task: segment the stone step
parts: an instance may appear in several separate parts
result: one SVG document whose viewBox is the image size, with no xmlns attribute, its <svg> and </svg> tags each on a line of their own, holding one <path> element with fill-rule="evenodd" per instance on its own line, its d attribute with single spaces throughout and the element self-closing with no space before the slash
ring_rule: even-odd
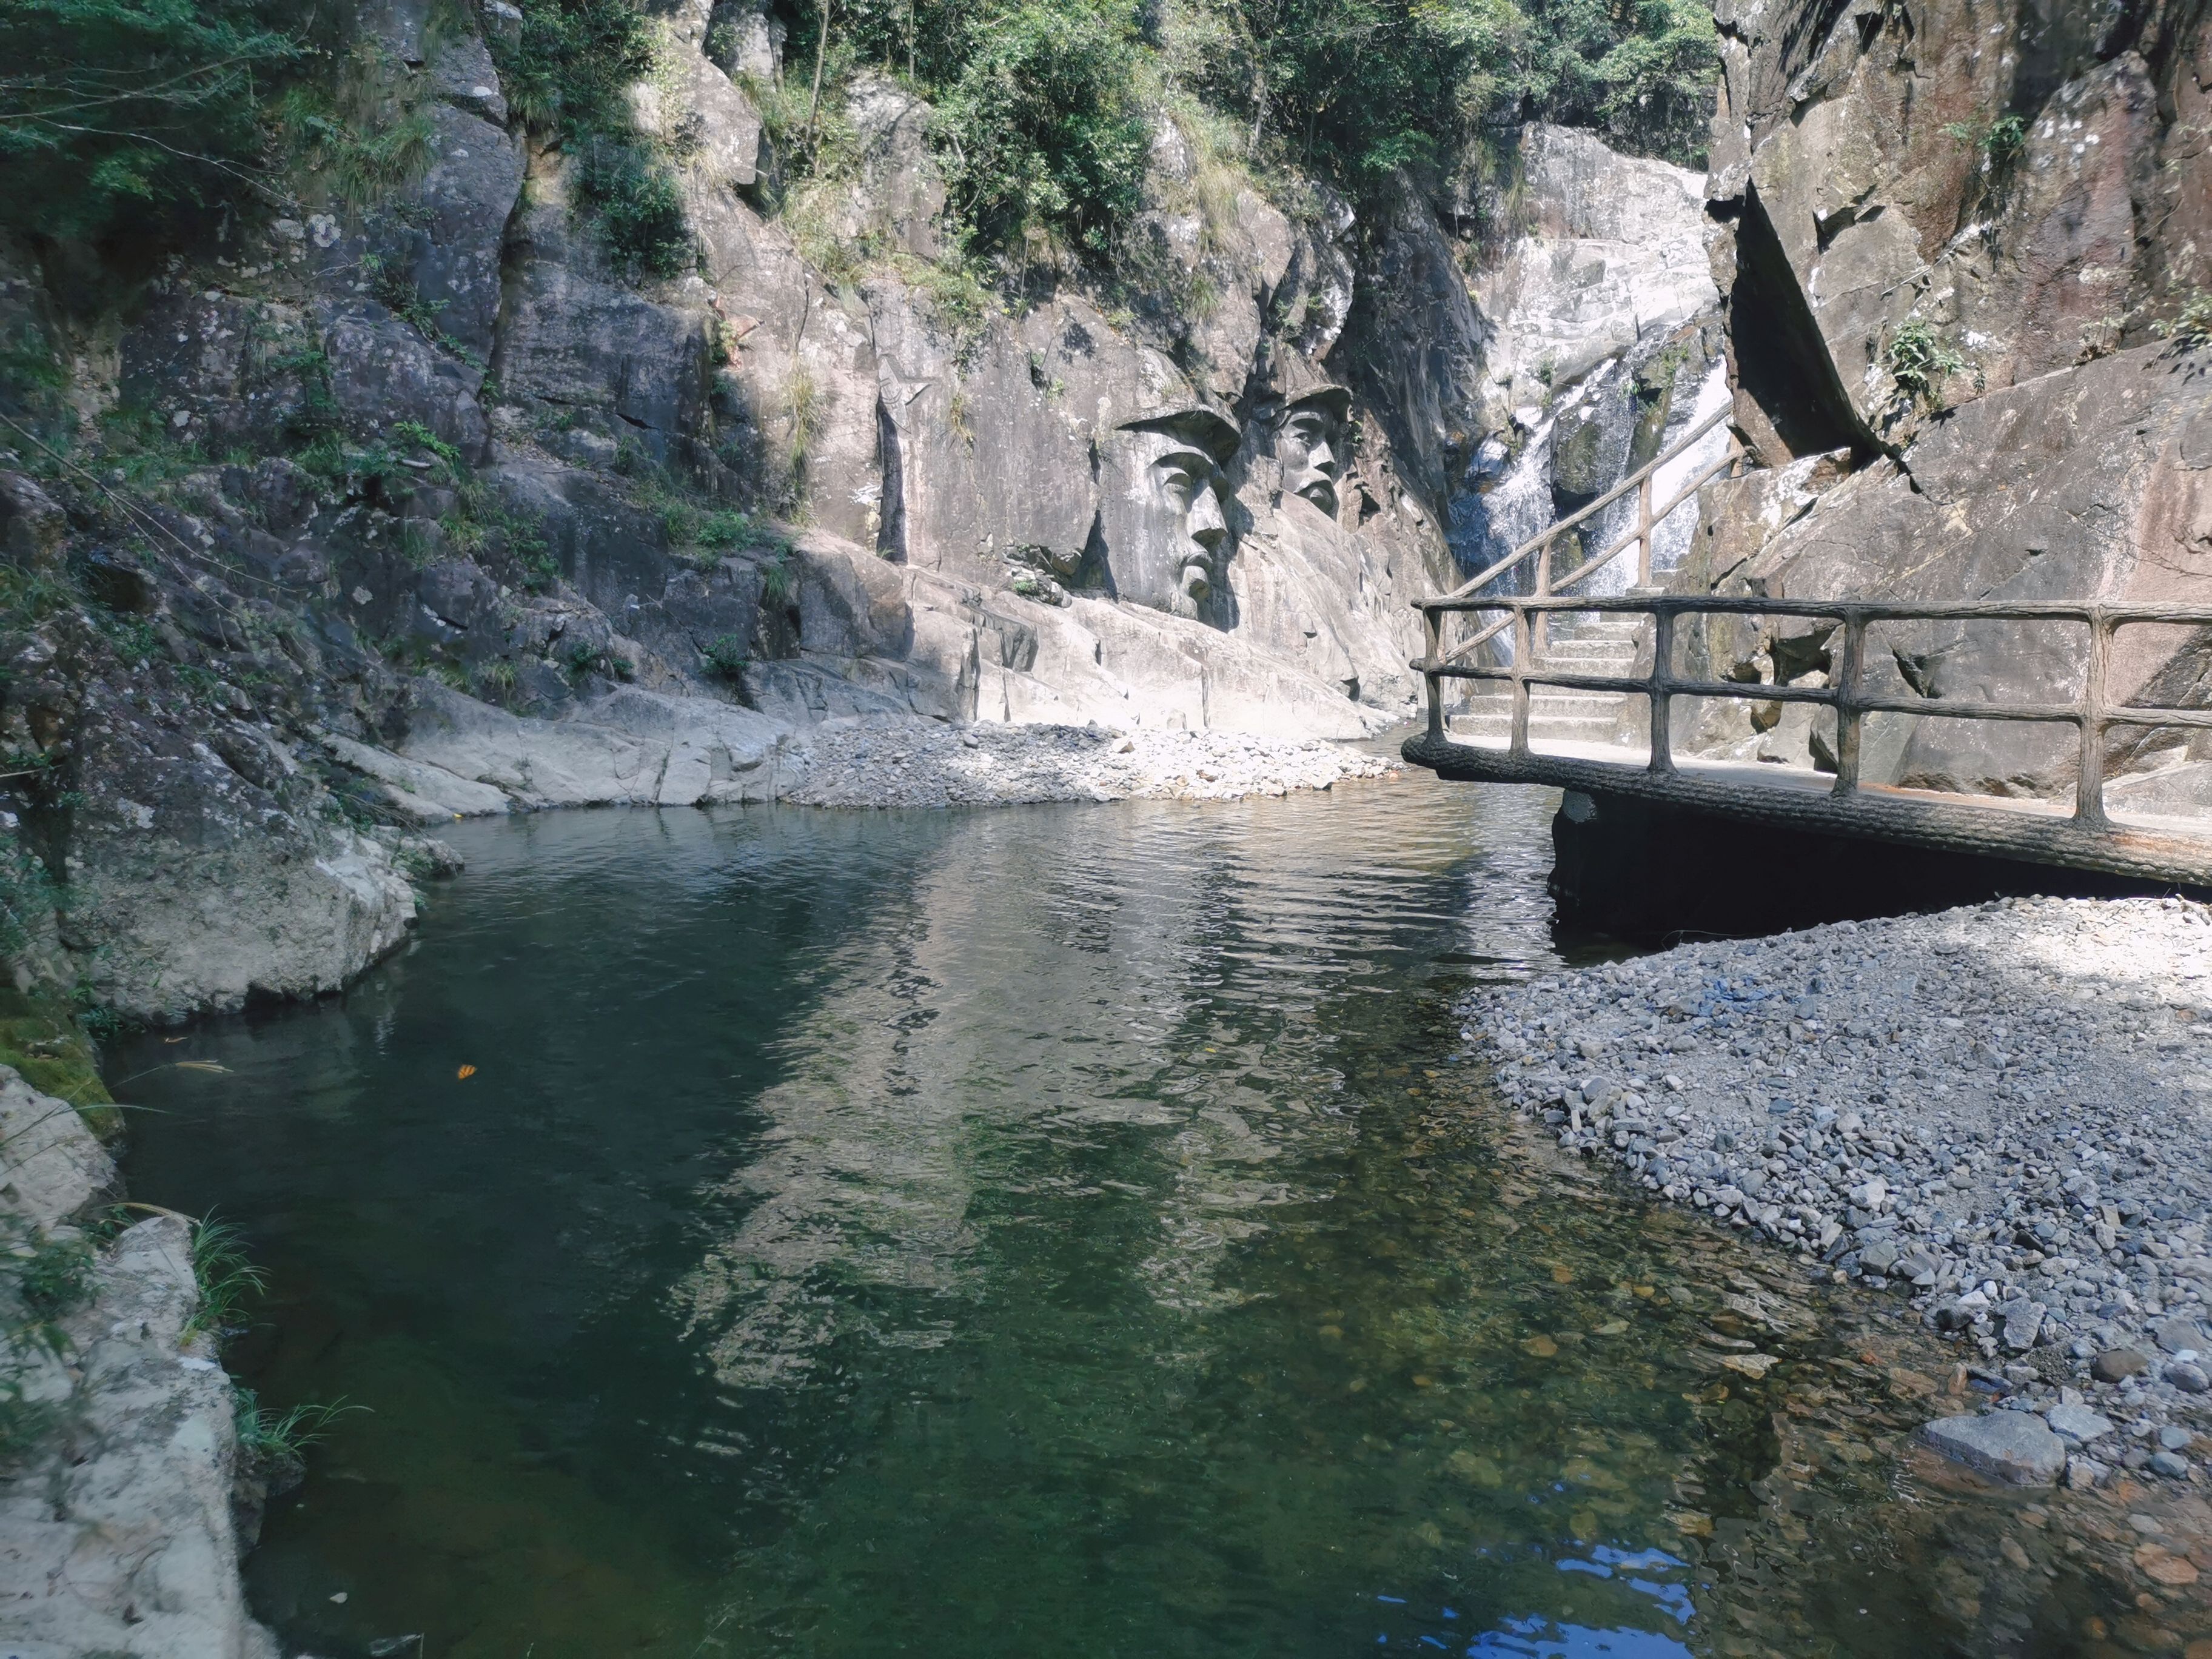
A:
<svg viewBox="0 0 2212 1659">
<path fill-rule="evenodd" d="M 1528 703 L 1533 713 L 1617 713 L 1629 700 L 1620 693 L 1565 689 L 1554 690 L 1532 688 Z M 1511 700 L 1509 694 L 1479 696 L 1469 701 L 1469 712 L 1510 711 Z"/>
<path fill-rule="evenodd" d="M 1619 732 L 1615 723 L 1610 720 L 1559 720 L 1540 722 L 1532 720 L 1528 731 L 1531 743 L 1568 742 L 1602 744 L 1611 742 Z M 1510 740 L 1510 723 L 1504 720 L 1486 720 L 1477 722 L 1454 720 L 1449 729 L 1452 736 L 1493 746 L 1502 746 Z"/>
</svg>

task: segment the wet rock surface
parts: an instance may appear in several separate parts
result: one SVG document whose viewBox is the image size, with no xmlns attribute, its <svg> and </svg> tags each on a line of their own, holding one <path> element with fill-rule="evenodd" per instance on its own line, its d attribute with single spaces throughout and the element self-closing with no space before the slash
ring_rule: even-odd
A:
<svg viewBox="0 0 2212 1659">
<path fill-rule="evenodd" d="M 1942 915 L 1827 927 L 1748 944 L 1685 945 L 1639 962 L 1549 979 L 1471 1005 L 1468 1033 L 1496 1058 L 1503 1093 L 1571 1151 L 1617 1160 L 1647 1188 L 1793 1252 L 1813 1273 L 1908 1297 L 1923 1324 L 1954 1342 L 1975 1386 L 2004 1408 L 2033 1410 L 2075 1446 L 2065 1468 L 2069 1484 L 2107 1482 L 2123 1469 L 2195 1482 L 2197 1460 L 2177 1454 L 2157 1464 L 2161 1426 L 2194 1430 L 2205 1388 L 2207 1158 L 2212 1152 L 2212 1076 L 2199 1059 L 2212 1004 L 2212 912 L 2180 900 L 2014 900 Z"/>
</svg>

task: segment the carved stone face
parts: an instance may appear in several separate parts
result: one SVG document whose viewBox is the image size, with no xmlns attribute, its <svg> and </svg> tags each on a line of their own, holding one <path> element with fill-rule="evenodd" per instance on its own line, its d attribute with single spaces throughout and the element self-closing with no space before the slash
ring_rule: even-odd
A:
<svg viewBox="0 0 2212 1659">
<path fill-rule="evenodd" d="M 1348 397 L 1333 389 L 1292 402 L 1284 410 L 1277 427 L 1276 448 L 1285 491 L 1301 496 L 1333 520 L 1337 514 L 1346 444 Z"/>
<path fill-rule="evenodd" d="M 1134 424 L 1120 431 L 1102 458 L 1101 530 L 1107 564 L 1118 598 L 1191 617 L 1222 585 L 1233 545 L 1230 530 L 1230 492 L 1219 463 L 1235 450 L 1236 430 L 1218 417 L 1203 411 Z"/>
</svg>

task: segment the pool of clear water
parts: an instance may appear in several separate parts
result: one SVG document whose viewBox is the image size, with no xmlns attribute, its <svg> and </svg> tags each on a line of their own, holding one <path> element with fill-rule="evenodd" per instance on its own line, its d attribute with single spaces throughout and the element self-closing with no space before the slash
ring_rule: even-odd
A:
<svg viewBox="0 0 2212 1659">
<path fill-rule="evenodd" d="M 1951 1535 L 2003 1501 L 1917 1485 L 1893 1446 L 1911 1412 L 1855 1387 L 1910 1345 L 1771 1261 L 1607 1179 L 1550 1169 L 1492 1104 L 1455 1040 L 1455 996 L 1604 952 L 1555 936 L 1543 890 L 1552 797 L 1407 779 L 1277 800 L 855 815 L 792 810 L 576 812 L 454 827 L 468 872 L 438 891 L 413 943 L 342 999 L 143 1038 L 112 1060 L 140 1104 L 128 1170 L 135 1197 L 237 1223 L 272 1283 L 231 1364 L 270 1402 L 347 1401 L 300 1489 L 272 1504 L 248 1577 L 256 1610 L 297 1649 L 348 1656 L 1323 1656 L 1378 1649 L 1529 1656 L 2069 1651 L 2083 1608 Z M 1722 1363 L 1748 1349 L 1778 1358 L 1764 1381 Z"/>
</svg>

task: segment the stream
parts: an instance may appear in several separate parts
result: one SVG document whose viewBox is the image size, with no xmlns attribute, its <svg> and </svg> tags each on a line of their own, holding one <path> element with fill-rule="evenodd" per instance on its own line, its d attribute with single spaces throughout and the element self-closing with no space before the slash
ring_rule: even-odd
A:
<svg viewBox="0 0 2212 1659">
<path fill-rule="evenodd" d="M 143 1036 L 112 1057 L 133 1102 L 132 1196 L 236 1224 L 270 1286 L 228 1363 L 270 1404 L 344 1401 L 297 1491 L 272 1501 L 247 1577 L 257 1615 L 324 1659 L 691 1656 L 1337 1656 L 1376 1650 L 1522 1656 L 2074 1654 L 2111 1601 L 2049 1549 L 2032 1499 L 1953 1477 L 1905 1449 L 1947 1361 L 1913 1325 L 1556 1154 L 1490 1103 L 1449 1008 L 1468 989 L 1604 956 L 1554 934 L 1544 889 L 1552 796 L 1419 776 L 1280 799 L 901 812 L 583 811 L 453 827 L 468 872 L 438 890 L 413 943 L 342 999 Z"/>
</svg>

